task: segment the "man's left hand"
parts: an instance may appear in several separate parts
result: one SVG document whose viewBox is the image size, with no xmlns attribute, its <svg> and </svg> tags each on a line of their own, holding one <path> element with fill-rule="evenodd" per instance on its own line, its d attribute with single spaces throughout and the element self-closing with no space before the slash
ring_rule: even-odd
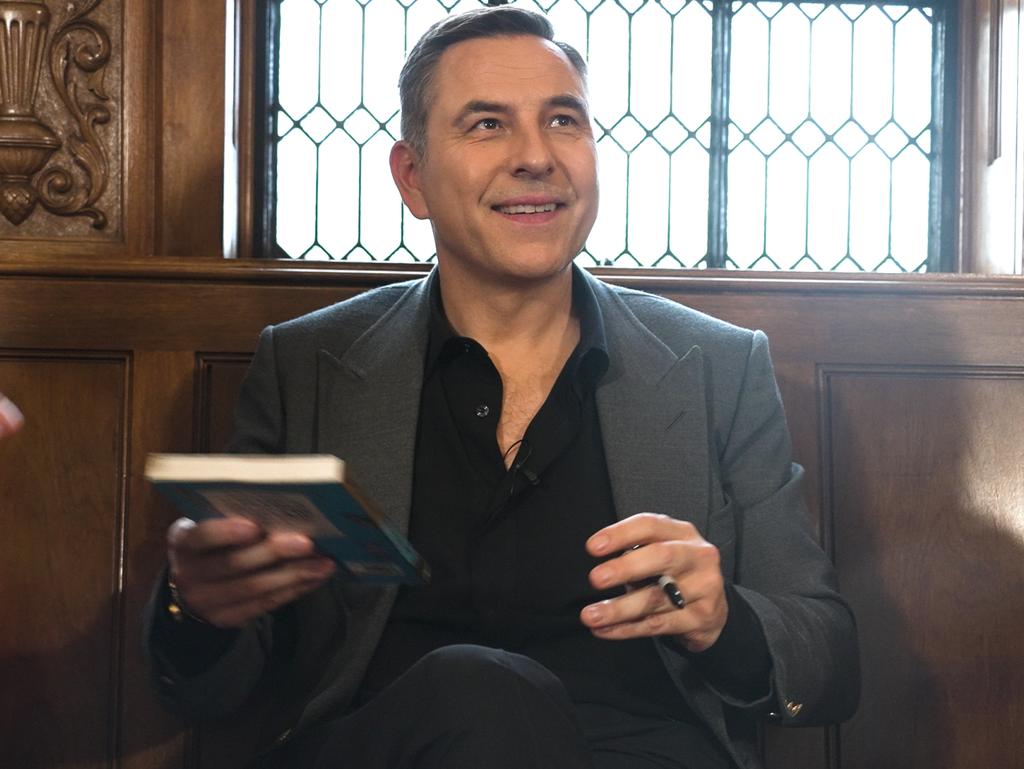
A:
<svg viewBox="0 0 1024 769">
<path fill-rule="evenodd" d="M 641 513 L 597 531 L 586 543 L 587 552 L 596 557 L 613 556 L 590 571 L 589 579 L 594 588 L 606 590 L 621 586 L 627 588 L 624 595 L 589 605 L 581 611 L 581 620 L 597 637 L 612 640 L 654 636 L 673 636 L 691 652 L 705 651 L 717 640 L 725 624 L 728 612 L 718 549 L 703 538 L 691 523 L 652 513 Z M 664 575 L 675 582 L 685 601 L 685 608 L 677 609 L 657 583 L 635 586 L 656 579 Z"/>
</svg>

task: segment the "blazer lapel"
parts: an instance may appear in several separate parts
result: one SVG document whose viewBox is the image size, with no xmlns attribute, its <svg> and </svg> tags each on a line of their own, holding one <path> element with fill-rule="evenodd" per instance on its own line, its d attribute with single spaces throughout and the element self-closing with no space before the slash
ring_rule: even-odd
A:
<svg viewBox="0 0 1024 769">
<path fill-rule="evenodd" d="M 395 526 L 404 532 L 408 529 L 411 500 L 414 453 L 429 316 L 429 296 L 434 277 L 433 273 L 426 280 L 413 286 L 399 301 L 339 357 L 326 350 L 320 350 L 318 358 L 318 400 L 317 451 L 335 454 L 345 460 L 356 482 L 382 509 Z"/>
<path fill-rule="evenodd" d="M 610 481 L 618 516 L 623 519 L 639 512 L 657 512 L 692 522 L 702 533 L 706 533 L 709 501 L 708 427 L 702 352 L 696 345 L 680 358 L 644 326 L 609 288 L 595 290 L 600 299 L 609 347 L 609 368 L 597 391 L 597 403 Z"/>
</svg>

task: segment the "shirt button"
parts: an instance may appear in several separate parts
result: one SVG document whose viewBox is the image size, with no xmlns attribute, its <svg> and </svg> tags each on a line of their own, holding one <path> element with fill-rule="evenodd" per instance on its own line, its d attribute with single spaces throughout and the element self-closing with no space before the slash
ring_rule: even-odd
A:
<svg viewBox="0 0 1024 769">
<path fill-rule="evenodd" d="M 476 406 L 475 413 L 478 418 L 484 418 L 488 416 L 490 412 L 489 406 L 485 404 L 481 404 Z"/>
</svg>

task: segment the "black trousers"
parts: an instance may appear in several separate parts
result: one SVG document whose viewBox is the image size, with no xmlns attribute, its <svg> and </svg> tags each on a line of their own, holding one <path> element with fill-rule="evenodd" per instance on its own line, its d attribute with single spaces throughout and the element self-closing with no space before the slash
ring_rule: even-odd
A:
<svg viewBox="0 0 1024 769">
<path fill-rule="evenodd" d="M 573 705 L 559 679 L 540 664 L 524 656 L 480 646 L 458 645 L 441 648 L 427 655 L 365 706 L 346 716 L 325 723 L 296 738 L 260 765 L 281 769 L 727 769 L 732 765 L 725 755 L 699 728 L 687 723 L 633 716 L 601 705 Z"/>
</svg>

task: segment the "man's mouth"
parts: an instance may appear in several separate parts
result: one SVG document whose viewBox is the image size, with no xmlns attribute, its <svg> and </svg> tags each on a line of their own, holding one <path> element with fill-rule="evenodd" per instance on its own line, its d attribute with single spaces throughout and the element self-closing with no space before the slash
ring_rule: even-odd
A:
<svg viewBox="0 0 1024 769">
<path fill-rule="evenodd" d="M 557 209 L 559 204 L 553 202 L 549 203 L 534 205 L 530 204 L 502 205 L 494 206 L 494 209 L 500 213 L 512 215 L 521 214 L 531 214 L 552 212 Z"/>
</svg>

